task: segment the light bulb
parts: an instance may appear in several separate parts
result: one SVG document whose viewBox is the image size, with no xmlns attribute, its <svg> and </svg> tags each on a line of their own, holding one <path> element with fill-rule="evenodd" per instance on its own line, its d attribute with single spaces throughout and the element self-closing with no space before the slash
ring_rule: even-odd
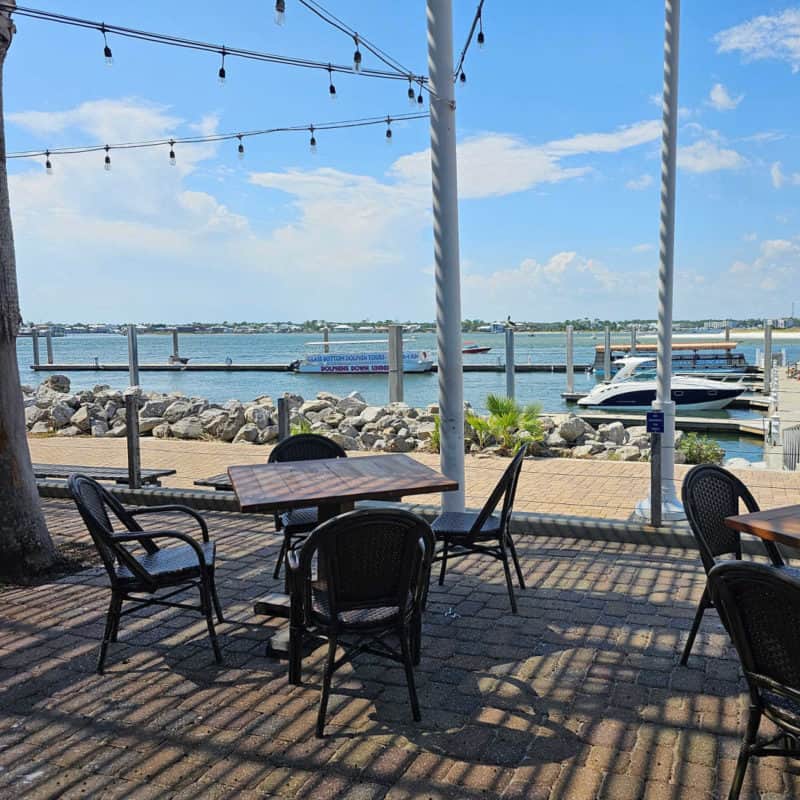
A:
<svg viewBox="0 0 800 800">
<path fill-rule="evenodd" d="M 218 72 L 218 79 L 220 86 L 224 86 L 226 81 L 226 71 L 224 67 L 225 66 L 221 66 Z"/>
<path fill-rule="evenodd" d="M 275 5 L 275 23 L 278 25 L 283 25 L 285 21 L 285 0 L 276 0 Z"/>
<path fill-rule="evenodd" d="M 385 140 L 387 145 L 391 145 L 392 139 L 391 118 L 387 117 L 386 124 L 387 122 L 387 128 L 385 134 Z"/>
<path fill-rule="evenodd" d="M 241 136 L 237 138 L 239 138 L 239 142 L 237 150 L 238 154 L 238 157 L 241 161 L 244 157 L 245 151 Z"/>
<path fill-rule="evenodd" d="M 459 79 L 462 84 L 465 84 L 467 79 L 465 73 L 462 68 L 460 74 Z"/>
<path fill-rule="evenodd" d="M 111 160 L 109 152 L 109 147 L 107 146 L 105 147 L 104 170 L 110 173 L 111 167 Z"/>
<path fill-rule="evenodd" d="M 171 166 L 176 166 L 176 155 L 174 149 L 174 141 L 170 140 L 169 162 Z"/>
<path fill-rule="evenodd" d="M 409 79 L 409 84 L 407 92 L 408 102 L 409 106 L 412 107 L 415 105 L 416 101 L 415 91 L 414 90 L 411 79 Z"/>
<path fill-rule="evenodd" d="M 477 38 L 477 42 L 479 47 L 481 48 L 483 47 L 485 42 L 485 38 L 484 34 L 482 30 L 481 29 L 478 33 Z"/>
<path fill-rule="evenodd" d="M 46 158 L 45 167 L 47 175 L 53 175 L 53 169 L 52 164 L 50 160 L 50 155 L 48 150 L 46 153 Z"/>
<path fill-rule="evenodd" d="M 316 155 L 317 151 L 317 142 L 314 133 L 313 127 L 310 128 L 311 135 L 309 143 L 311 153 Z"/>
<path fill-rule="evenodd" d="M 422 92 L 422 85 L 420 81 L 420 87 L 419 92 L 416 99 L 418 105 L 422 105 L 424 102 L 424 100 Z"/>
<path fill-rule="evenodd" d="M 337 95 L 335 86 L 332 80 L 332 67 L 329 63 L 328 67 L 329 77 L 329 96 L 331 100 L 335 100 Z"/>
<path fill-rule="evenodd" d="M 106 66 L 110 67 L 113 66 L 113 57 L 112 52 L 110 47 L 106 44 L 104 48 L 104 57 Z"/>
<path fill-rule="evenodd" d="M 362 55 L 359 48 L 359 42 L 357 37 L 354 37 L 355 45 L 356 48 L 354 52 L 353 59 L 353 71 L 360 74 L 362 62 Z"/>
</svg>

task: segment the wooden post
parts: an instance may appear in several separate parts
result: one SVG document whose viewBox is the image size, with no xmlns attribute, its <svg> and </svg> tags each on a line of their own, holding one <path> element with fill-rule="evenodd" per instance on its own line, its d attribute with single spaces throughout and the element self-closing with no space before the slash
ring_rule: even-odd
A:
<svg viewBox="0 0 800 800">
<path fill-rule="evenodd" d="M 172 355 L 174 360 L 177 361 L 180 355 L 179 350 L 179 337 L 178 330 L 174 329 L 172 332 Z"/>
<path fill-rule="evenodd" d="M 506 397 L 513 399 L 515 396 L 515 364 L 514 341 L 514 329 L 508 325 L 505 329 L 505 362 L 506 384 Z"/>
<path fill-rule="evenodd" d="M 764 324 L 764 351 L 763 374 L 763 392 L 768 395 L 772 392 L 772 324 L 771 320 L 766 320 Z"/>
<path fill-rule="evenodd" d="M 724 340 L 727 342 L 731 341 L 730 340 L 730 324 L 726 322 L 724 330 Z"/>
<path fill-rule="evenodd" d="M 128 343 L 129 365 L 129 382 L 130 386 L 139 386 L 139 380 L 138 345 L 136 325 L 128 324 Z"/>
<path fill-rule="evenodd" d="M 329 328 L 326 326 L 323 330 L 323 353 L 330 353 L 329 340 Z"/>
<path fill-rule="evenodd" d="M 125 392 L 126 426 L 126 433 L 128 464 L 128 481 L 130 489 L 137 489 L 141 487 L 141 465 L 139 435 L 138 404 L 139 392 L 131 388 Z"/>
<path fill-rule="evenodd" d="M 52 365 L 54 363 L 53 352 L 52 327 L 48 326 L 46 330 L 46 339 L 47 361 L 48 365 Z"/>
<path fill-rule="evenodd" d="M 603 367 L 604 371 L 604 380 L 609 381 L 611 378 L 612 365 L 611 354 L 611 333 L 610 326 L 605 326 L 604 349 Z"/>
<path fill-rule="evenodd" d="M 289 437 L 290 433 L 289 418 L 289 408 L 287 399 L 284 397 L 278 397 L 277 402 L 278 430 L 278 437 L 279 441 L 282 441 Z"/>
<path fill-rule="evenodd" d="M 631 338 L 629 355 L 633 356 L 636 355 L 637 339 L 637 330 L 635 325 L 631 325 L 630 336 Z"/>
<path fill-rule="evenodd" d="M 570 394 L 574 393 L 574 349 L 573 326 L 568 324 L 566 327 L 566 392 Z"/>
<path fill-rule="evenodd" d="M 402 325 L 388 325 L 388 358 L 389 402 L 403 402 L 403 356 Z"/>
<path fill-rule="evenodd" d="M 33 349 L 33 364 L 38 367 L 40 364 L 40 358 L 38 336 L 38 330 L 34 325 L 31 330 L 32 343 Z"/>
</svg>

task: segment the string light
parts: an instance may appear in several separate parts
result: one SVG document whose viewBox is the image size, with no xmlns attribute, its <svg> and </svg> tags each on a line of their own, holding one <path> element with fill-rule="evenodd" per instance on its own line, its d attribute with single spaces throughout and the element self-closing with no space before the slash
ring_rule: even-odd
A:
<svg viewBox="0 0 800 800">
<path fill-rule="evenodd" d="M 104 170 L 108 172 L 111 170 L 111 160 L 109 152 L 109 146 L 105 144 Z"/>
<path fill-rule="evenodd" d="M 422 93 L 422 87 L 423 85 L 421 81 L 419 83 L 419 91 L 417 97 L 417 103 L 418 105 L 422 105 L 424 103 L 424 99 Z"/>
<path fill-rule="evenodd" d="M 391 145 L 392 140 L 391 117 L 387 116 L 386 120 L 387 128 L 385 134 L 386 143 Z"/>
<path fill-rule="evenodd" d="M 50 158 L 50 154 L 49 150 L 45 152 L 46 157 L 45 166 L 47 176 L 53 174 L 53 169 L 52 164 Z"/>
<path fill-rule="evenodd" d="M 6 159 L 35 158 L 45 157 L 45 167 L 49 173 L 52 169 L 51 158 L 52 154 L 63 155 L 71 155 L 102 152 L 110 158 L 110 152 L 114 150 L 124 150 L 169 147 L 170 164 L 176 164 L 175 145 L 181 144 L 219 143 L 225 141 L 237 141 L 237 154 L 243 157 L 244 151 L 243 138 L 262 136 L 278 133 L 301 132 L 310 132 L 316 143 L 316 132 L 320 130 L 339 130 L 380 125 L 389 125 L 393 122 L 427 119 L 429 115 L 425 112 L 399 114 L 392 116 L 368 117 L 320 123 L 316 125 L 305 125 L 278 127 L 256 130 L 170 138 L 165 139 L 134 141 L 82 146 L 71 146 L 42 150 L 30 150 L 8 153 Z"/>
<path fill-rule="evenodd" d="M 315 130 L 313 125 L 309 126 L 310 135 L 310 139 L 309 143 L 311 154 L 317 154 L 317 142 L 314 134 L 314 130 Z"/>
<path fill-rule="evenodd" d="M 469 49 L 477 28 L 477 42 L 479 47 L 483 46 L 485 42 L 485 37 L 482 26 L 482 10 L 485 0 L 479 0 L 464 46 L 461 52 L 453 73 L 453 80 L 459 80 L 462 85 L 466 83 L 467 78 L 463 66 Z"/>
<path fill-rule="evenodd" d="M 226 52 L 224 44 L 221 51 L 221 65 L 218 72 L 218 79 L 220 86 L 224 86 L 226 81 L 225 58 Z"/>
<path fill-rule="evenodd" d="M 275 23 L 280 26 L 284 25 L 285 19 L 285 0 L 276 0 L 275 5 Z"/>
<path fill-rule="evenodd" d="M 104 42 L 104 58 L 106 66 L 113 66 L 113 55 L 111 49 L 108 44 L 107 39 L 105 27 L 104 23 L 101 23 L 101 31 L 103 36 Z"/>
<path fill-rule="evenodd" d="M 416 94 L 413 85 L 413 77 L 411 75 L 408 79 L 409 83 L 407 93 L 408 100 L 409 106 L 413 107 L 416 103 Z"/>
<path fill-rule="evenodd" d="M 331 100 L 335 100 L 337 95 L 335 86 L 332 80 L 332 67 L 329 63 L 328 67 L 329 79 L 329 95 Z"/>
<path fill-rule="evenodd" d="M 57 24 L 99 31 L 105 36 L 110 33 L 120 37 L 187 49 L 220 54 L 223 46 L 218 44 L 183 38 L 166 34 L 151 32 L 79 18 L 28 7 L 18 6 L 0 0 L 0 9 L 9 13 Z M 233 57 L 300 68 L 327 70 L 329 61 L 319 61 L 233 47 L 225 47 L 226 59 Z M 390 70 L 378 69 L 363 69 L 359 71 L 366 76 L 393 80 L 406 80 L 411 71 L 392 65 Z M 332 63 L 332 71 L 344 73 L 353 71 L 353 67 Z M 421 75 L 415 75 L 415 80 L 420 79 L 427 82 L 427 78 Z M 358 48 L 363 41 L 356 34 Z M 388 64 L 392 63 L 389 59 L 382 56 L 382 60 Z"/>
<path fill-rule="evenodd" d="M 362 65 L 362 55 L 359 48 L 359 40 L 357 34 L 353 37 L 355 44 L 355 49 L 353 57 L 353 71 L 360 74 Z"/>
</svg>

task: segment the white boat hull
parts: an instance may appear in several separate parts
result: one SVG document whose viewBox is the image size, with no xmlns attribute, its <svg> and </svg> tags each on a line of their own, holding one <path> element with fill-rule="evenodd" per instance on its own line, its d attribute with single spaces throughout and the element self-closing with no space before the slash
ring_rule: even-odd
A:
<svg viewBox="0 0 800 800">
<path fill-rule="evenodd" d="M 674 378 L 671 387 L 671 396 L 678 410 L 720 410 L 725 408 L 746 389 L 740 384 L 725 384 L 709 380 L 689 378 Z M 598 386 L 578 402 L 579 406 L 612 410 L 641 409 L 649 409 L 656 398 L 656 381 L 623 380 L 619 382 Z"/>
</svg>

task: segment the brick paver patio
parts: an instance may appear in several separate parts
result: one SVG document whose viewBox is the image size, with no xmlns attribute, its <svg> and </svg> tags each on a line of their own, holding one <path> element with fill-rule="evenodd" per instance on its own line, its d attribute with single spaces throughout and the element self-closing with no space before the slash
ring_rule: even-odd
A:
<svg viewBox="0 0 800 800">
<path fill-rule="evenodd" d="M 630 519 L 637 502 L 649 494 L 649 464 L 567 459 L 527 459 L 520 478 L 515 508 L 520 511 L 621 520 Z M 216 442 L 163 440 L 146 437 L 141 440 L 142 465 L 151 468 L 174 468 L 178 473 L 163 480 L 165 486 L 191 488 L 194 480 L 222 472 L 231 464 L 263 463 L 267 459 L 269 447 Z M 30 437 L 29 442 L 33 462 L 127 467 L 126 443 L 124 439 L 105 439 L 48 437 L 44 438 Z M 745 470 L 737 473 L 748 484 L 763 509 L 797 502 L 800 491 L 800 473 L 756 470 Z M 481 507 L 509 461 L 503 458 L 466 456 L 466 502 L 468 507 Z M 437 469 L 440 457 L 434 454 L 412 453 L 413 457 Z M 439 504 L 439 495 L 413 497 L 414 502 Z M 681 481 L 688 468 L 677 466 L 676 478 Z"/>
<path fill-rule="evenodd" d="M 288 686 L 285 665 L 264 658 L 265 641 L 282 623 L 252 616 L 252 599 L 277 586 L 270 575 L 278 544 L 267 517 L 208 513 L 211 531 L 218 544 L 218 584 L 228 621 L 218 627 L 226 664 L 216 667 L 200 617 L 167 608 L 124 617 L 118 643 L 111 646 L 106 676 L 96 676 L 94 667 L 108 599 L 103 572 L 95 568 L 43 586 L 0 589 L 0 797 L 193 798 L 431 798 L 666 799 L 719 797 L 727 794 L 747 707 L 738 665 L 714 612 L 708 614 L 687 669 L 676 664 L 704 580 L 696 554 L 661 549 L 532 537 L 518 542 L 528 590 L 519 593 L 520 615 L 510 615 L 500 563 L 471 557 L 453 563 L 445 587 L 432 586 L 417 677 L 423 720 L 413 724 L 401 669 L 366 657 L 336 674 L 325 740 L 313 737 L 323 650 L 305 660 L 303 687 Z M 751 764 L 742 797 L 785 799 L 800 796 L 800 765 L 767 760 Z M 49 499 L 44 502 L 50 528 L 59 538 L 87 539 L 73 505 Z"/>
</svg>

